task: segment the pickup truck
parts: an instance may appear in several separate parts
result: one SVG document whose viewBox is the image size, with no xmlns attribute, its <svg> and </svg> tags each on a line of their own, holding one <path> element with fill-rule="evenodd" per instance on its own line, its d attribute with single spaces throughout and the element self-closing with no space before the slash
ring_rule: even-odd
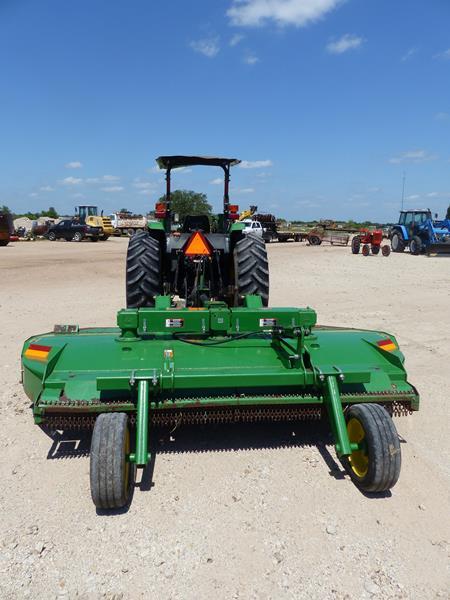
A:
<svg viewBox="0 0 450 600">
<path fill-rule="evenodd" d="M 243 231 L 244 234 L 250 234 L 250 233 L 259 237 L 263 237 L 263 228 L 260 222 L 249 219 L 245 219 L 241 222 L 243 222 L 245 226 L 245 228 Z"/>
<path fill-rule="evenodd" d="M 97 242 L 102 233 L 102 229 L 99 227 L 95 227 L 83 224 L 76 220 L 62 220 L 57 224 L 51 225 L 47 231 L 46 236 L 51 242 L 61 238 L 70 241 L 80 242 L 84 239 L 91 239 L 92 242 Z"/>
</svg>

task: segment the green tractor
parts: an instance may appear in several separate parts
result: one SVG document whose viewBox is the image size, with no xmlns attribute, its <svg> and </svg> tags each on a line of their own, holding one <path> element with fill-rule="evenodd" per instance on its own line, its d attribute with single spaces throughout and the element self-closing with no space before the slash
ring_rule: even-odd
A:
<svg viewBox="0 0 450 600">
<path fill-rule="evenodd" d="M 118 311 L 115 327 L 81 329 L 75 324 L 57 324 L 53 332 L 34 335 L 25 341 L 22 352 L 22 379 L 25 392 L 32 402 L 34 422 L 50 432 L 93 428 L 90 456 L 90 482 L 92 499 L 98 510 L 120 509 L 131 501 L 136 468 L 144 468 L 151 463 L 155 427 L 176 427 L 189 424 L 317 419 L 327 419 L 337 455 L 353 482 L 365 493 L 385 493 L 395 485 L 401 471 L 401 446 L 392 416 L 408 415 L 419 409 L 419 393 L 408 380 L 397 338 L 381 329 L 371 331 L 349 328 L 317 326 L 317 313 L 311 308 L 267 307 L 269 286 L 265 246 L 260 240 L 242 232 L 243 223 L 237 222 L 237 208 L 228 202 L 229 171 L 236 159 L 175 156 L 158 158 L 158 164 L 167 172 L 167 196 L 156 212 L 161 221 L 150 223 L 148 231 L 137 234 L 130 240 L 127 261 L 127 308 Z M 170 173 L 173 168 L 195 164 L 221 166 L 225 174 L 224 209 L 215 232 L 211 232 L 206 216 L 185 217 L 180 231 L 174 230 L 170 202 Z M 185 300 L 185 306 L 177 306 L 176 295 Z"/>
<path fill-rule="evenodd" d="M 126 271 L 126 296 L 128 308 L 154 307 L 157 295 L 177 296 L 184 301 L 186 307 L 201 307 L 212 300 L 225 302 L 230 307 L 243 305 L 245 295 L 259 295 L 265 307 L 269 303 L 269 276 L 267 255 L 263 239 L 244 233 L 245 225 L 239 221 L 238 206 L 229 202 L 230 169 L 241 161 L 233 158 L 187 156 L 161 156 L 156 160 L 159 167 L 166 170 L 166 189 L 165 202 L 156 204 L 155 221 L 148 222 L 148 230 L 137 232 L 129 242 Z M 187 215 L 178 229 L 171 205 L 171 171 L 175 169 L 196 165 L 222 167 L 224 174 L 223 212 L 219 216 L 213 232 L 208 215 Z"/>
</svg>

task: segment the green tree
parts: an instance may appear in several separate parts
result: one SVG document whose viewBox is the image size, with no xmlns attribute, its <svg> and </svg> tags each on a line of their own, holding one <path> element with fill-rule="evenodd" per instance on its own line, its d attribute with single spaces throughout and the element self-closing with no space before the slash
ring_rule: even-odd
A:
<svg viewBox="0 0 450 600">
<path fill-rule="evenodd" d="M 212 210 L 212 206 L 208 203 L 206 194 L 196 192 L 188 190 L 176 190 L 171 193 L 171 210 L 179 215 L 180 222 L 188 215 L 204 215 L 211 216 Z M 157 202 L 165 202 L 165 196 L 162 196 Z"/>
<path fill-rule="evenodd" d="M 446 215 L 446 219 L 450 219 L 450 204 L 447 209 Z"/>
<path fill-rule="evenodd" d="M 59 216 L 54 207 L 48 207 L 50 208 L 46 211 L 42 211 L 41 214 L 42 217 L 46 217 L 55 219 Z"/>
</svg>

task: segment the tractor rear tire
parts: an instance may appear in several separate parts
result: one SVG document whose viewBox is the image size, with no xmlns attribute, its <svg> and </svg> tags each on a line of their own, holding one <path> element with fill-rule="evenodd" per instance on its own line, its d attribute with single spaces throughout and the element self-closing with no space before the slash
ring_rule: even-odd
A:
<svg viewBox="0 0 450 600">
<path fill-rule="evenodd" d="M 362 248 L 362 252 L 363 256 L 369 256 L 370 252 L 370 248 L 368 244 L 364 244 Z"/>
<path fill-rule="evenodd" d="M 118 509 L 123 507 L 128 503 L 134 477 L 134 466 L 126 460 L 126 456 L 130 451 L 130 434 L 128 426 L 128 416 L 124 413 L 102 413 L 97 417 L 93 431 L 90 454 L 90 484 L 92 500 L 98 509 Z"/>
<path fill-rule="evenodd" d="M 371 247 L 371 251 L 373 255 L 378 255 L 380 251 L 380 246 L 377 246 L 372 244 Z"/>
<path fill-rule="evenodd" d="M 386 244 L 382 246 L 382 254 L 384 257 L 388 257 L 390 255 L 391 249 L 389 245 Z"/>
<path fill-rule="evenodd" d="M 422 249 L 422 242 L 419 236 L 413 236 L 410 241 L 409 247 L 411 255 L 418 255 L 421 253 Z"/>
<path fill-rule="evenodd" d="M 391 237 L 391 247 L 393 252 L 403 252 L 405 248 L 405 243 L 403 238 L 398 232 L 394 232 Z"/>
<path fill-rule="evenodd" d="M 126 266 L 126 296 L 127 308 L 153 307 L 155 303 L 155 297 L 163 293 L 162 270 L 162 262 L 161 249 L 159 244 L 155 239 L 151 237 L 147 231 L 140 231 L 131 237 L 128 246 Z"/>
<path fill-rule="evenodd" d="M 360 250 L 361 242 L 360 237 L 358 236 L 354 236 L 351 243 L 351 250 L 353 254 L 358 254 Z"/>
<path fill-rule="evenodd" d="M 263 306 L 267 306 L 269 301 L 269 274 L 267 253 L 264 242 L 261 238 L 251 234 L 247 234 L 236 243 L 234 250 L 234 271 L 235 277 L 234 302 L 234 306 L 242 306 L 244 295 L 258 295 L 261 297 Z"/>
<path fill-rule="evenodd" d="M 401 467 L 401 449 L 398 434 L 392 418 L 382 406 L 375 404 L 366 403 L 353 405 L 346 412 L 347 429 L 351 443 L 361 443 L 363 449 L 352 452 L 350 456 L 343 459 L 343 463 L 351 478 L 358 488 L 366 492 L 385 492 L 392 488 L 398 480 Z"/>
</svg>

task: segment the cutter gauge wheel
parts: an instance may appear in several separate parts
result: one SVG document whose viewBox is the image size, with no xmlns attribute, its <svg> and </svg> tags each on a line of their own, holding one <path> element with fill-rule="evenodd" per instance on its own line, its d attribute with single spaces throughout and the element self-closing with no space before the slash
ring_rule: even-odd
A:
<svg viewBox="0 0 450 600">
<path fill-rule="evenodd" d="M 401 465 L 401 450 L 397 431 L 391 418 L 384 408 L 376 404 L 356 404 L 349 408 L 346 414 L 347 420 L 347 430 L 350 442 L 358 444 L 359 448 L 343 460 L 344 465 L 354 483 L 362 490 L 366 492 L 384 492 L 392 488 L 396 483 L 399 477 Z"/>
<path fill-rule="evenodd" d="M 134 466 L 125 459 L 130 451 L 130 437 L 127 414 L 122 413 L 102 413 L 97 417 L 93 431 L 90 458 L 90 483 L 92 500 L 98 509 L 116 509 L 124 507 L 129 501 L 131 493 L 131 488 L 134 478 Z"/>
</svg>

